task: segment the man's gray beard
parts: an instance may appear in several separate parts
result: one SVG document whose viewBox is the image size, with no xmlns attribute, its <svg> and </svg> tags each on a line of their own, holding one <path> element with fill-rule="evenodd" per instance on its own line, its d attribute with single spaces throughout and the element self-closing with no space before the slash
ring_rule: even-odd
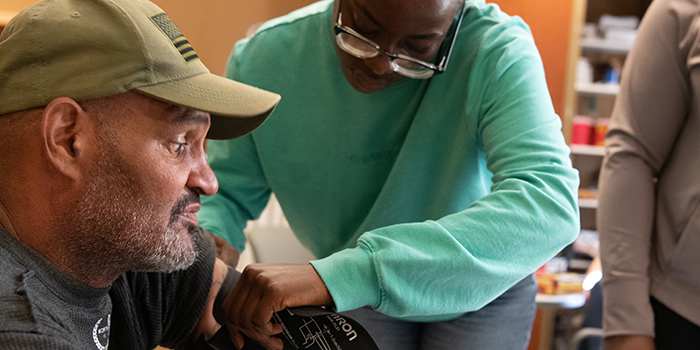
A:
<svg viewBox="0 0 700 350">
<path fill-rule="evenodd" d="M 83 266 L 84 274 L 94 274 L 103 271 L 152 271 L 169 272 L 190 267 L 198 257 L 194 241 L 197 235 L 192 234 L 197 227 L 186 227 L 190 234 L 183 243 L 183 236 L 178 233 L 177 221 L 169 224 L 167 218 L 171 213 L 157 213 L 152 204 L 142 197 L 135 178 L 131 178 L 123 164 L 114 153 L 102 152 L 96 171 L 92 175 L 85 194 L 69 214 L 65 221 L 64 232 L 74 238 L 71 243 L 73 256 L 89 263 Z"/>
</svg>

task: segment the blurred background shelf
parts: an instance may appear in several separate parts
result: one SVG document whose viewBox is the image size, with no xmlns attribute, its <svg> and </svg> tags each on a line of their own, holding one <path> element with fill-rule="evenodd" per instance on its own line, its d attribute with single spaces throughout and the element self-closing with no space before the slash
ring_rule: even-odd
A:
<svg viewBox="0 0 700 350">
<path fill-rule="evenodd" d="M 607 53 L 618 54 L 625 54 L 632 48 L 633 42 L 618 40 L 614 40 L 602 38 L 581 38 L 581 49 L 584 50 L 598 51 Z"/>
<path fill-rule="evenodd" d="M 589 209 L 595 209 L 598 207 L 598 203 L 599 203 L 598 199 L 592 198 L 579 198 L 578 203 L 580 208 Z"/>
<path fill-rule="evenodd" d="M 601 156 L 605 156 L 605 148 L 600 146 L 588 145 L 571 144 L 570 147 L 572 154 L 578 155 Z"/>
<path fill-rule="evenodd" d="M 620 90 L 619 84 L 613 83 L 578 83 L 575 87 L 577 93 L 614 96 L 618 94 Z"/>
<path fill-rule="evenodd" d="M 585 305 L 586 299 L 585 295 L 582 293 L 562 294 L 554 295 L 549 295 L 537 293 L 536 297 L 536 301 L 538 308 L 566 309 L 572 309 L 579 308 Z"/>
</svg>

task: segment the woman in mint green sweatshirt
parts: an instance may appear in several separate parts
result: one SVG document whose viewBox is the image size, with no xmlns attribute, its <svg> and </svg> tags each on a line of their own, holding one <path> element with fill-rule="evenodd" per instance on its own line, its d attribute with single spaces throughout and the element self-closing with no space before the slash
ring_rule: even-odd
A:
<svg viewBox="0 0 700 350">
<path fill-rule="evenodd" d="M 238 346 L 242 345 L 241 331 L 271 349 L 281 344 L 271 335 L 281 330 L 268 322 L 271 313 L 285 307 L 308 304 L 331 305 L 363 322 L 383 349 L 526 349 L 534 316 L 536 285 L 531 274 L 573 240 L 579 232 L 577 200 L 578 175 L 571 165 L 558 116 L 554 113 L 537 47 L 525 22 L 479 0 L 324 0 L 264 24 L 253 37 L 237 42 L 226 72 L 229 78 L 282 94 L 282 100 L 268 120 L 254 132 L 235 140 L 209 142 L 208 158 L 221 184 L 217 195 L 203 199 L 200 224 L 242 251 L 246 222 L 258 218 L 273 191 L 298 239 L 319 259 L 302 265 L 254 265 L 247 268 L 228 305 L 235 323 L 228 325 Z"/>
</svg>

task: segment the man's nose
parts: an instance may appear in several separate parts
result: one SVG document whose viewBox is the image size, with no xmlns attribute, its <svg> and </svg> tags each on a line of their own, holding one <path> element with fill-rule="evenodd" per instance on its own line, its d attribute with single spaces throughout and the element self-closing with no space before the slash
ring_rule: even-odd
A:
<svg viewBox="0 0 700 350">
<path fill-rule="evenodd" d="M 218 181 L 213 171 L 203 156 L 202 159 L 192 169 L 187 182 L 187 187 L 193 189 L 197 194 L 208 196 L 214 195 L 218 189 Z"/>
</svg>

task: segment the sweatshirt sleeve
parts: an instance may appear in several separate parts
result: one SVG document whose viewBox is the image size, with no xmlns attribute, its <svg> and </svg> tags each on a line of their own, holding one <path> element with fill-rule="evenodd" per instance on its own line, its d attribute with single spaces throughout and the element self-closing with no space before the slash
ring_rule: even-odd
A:
<svg viewBox="0 0 700 350">
<path fill-rule="evenodd" d="M 622 75 L 621 90 L 614 107 L 612 120 L 606 139 L 606 153 L 600 175 L 600 202 L 598 210 L 598 228 L 600 233 L 603 274 L 603 325 L 607 336 L 631 334 L 654 336 L 654 320 L 650 301 L 648 273 L 656 199 L 654 178 L 660 173 L 674 145 L 688 112 L 689 87 L 687 83 L 688 73 L 683 63 L 686 58 L 678 51 L 683 37 L 679 17 L 669 7 L 670 1 L 657 1 L 652 4 L 640 26 L 634 47 L 627 59 Z M 685 39 L 689 42 L 697 42 L 697 37 Z"/>
<path fill-rule="evenodd" d="M 431 221 L 393 225 L 363 233 L 356 248 L 348 249 L 312 263 L 323 278 L 340 311 L 368 305 L 385 314 L 407 319 L 428 321 L 451 318 L 463 313 L 480 309 L 538 268 L 574 240 L 580 230 L 577 201 L 578 173 L 571 165 L 568 148 L 561 132 L 561 121 L 554 111 L 546 84 L 542 63 L 528 28 L 522 21 L 516 19 L 505 24 L 496 25 L 485 34 L 472 70 L 467 98 L 466 125 L 473 126 L 475 136 L 482 145 L 486 167 L 493 174 L 491 192 L 462 211 Z"/>
</svg>

